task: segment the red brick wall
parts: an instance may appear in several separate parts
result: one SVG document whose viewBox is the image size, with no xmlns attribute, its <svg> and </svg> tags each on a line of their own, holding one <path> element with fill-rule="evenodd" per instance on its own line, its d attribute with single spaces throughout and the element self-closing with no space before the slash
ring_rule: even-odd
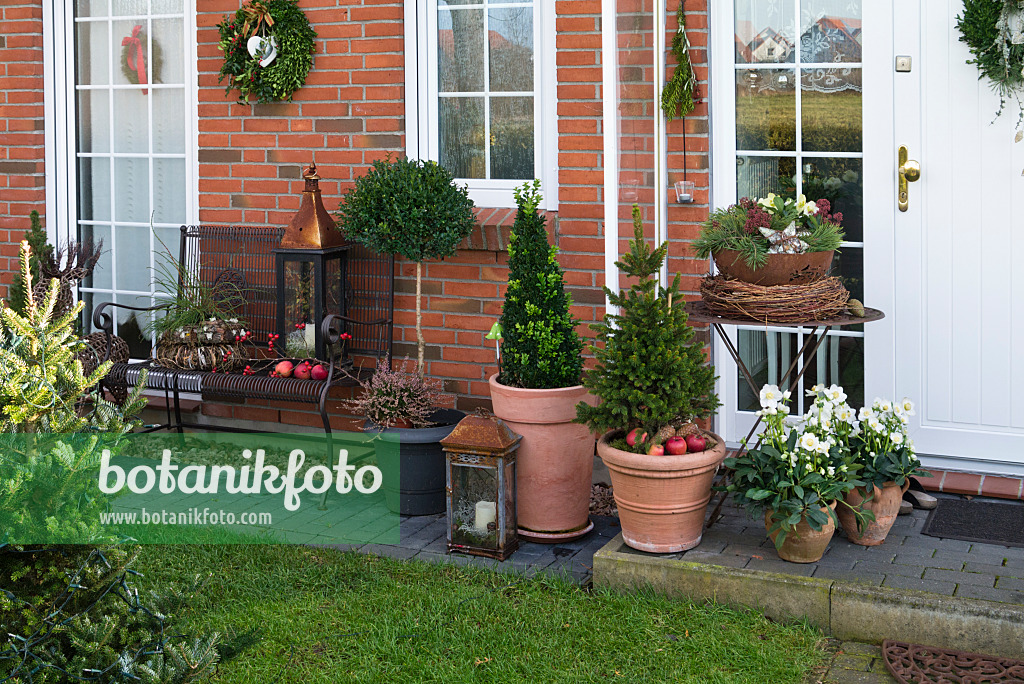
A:
<svg viewBox="0 0 1024 684">
<path fill-rule="evenodd" d="M 28 215 L 34 209 L 45 215 L 44 141 L 43 114 L 44 107 L 42 6 L 39 1 L 18 2 L 6 1 L 0 9 L 0 156 L 0 297 L 4 297 L 17 269 L 17 245 L 30 225 Z"/>
</svg>

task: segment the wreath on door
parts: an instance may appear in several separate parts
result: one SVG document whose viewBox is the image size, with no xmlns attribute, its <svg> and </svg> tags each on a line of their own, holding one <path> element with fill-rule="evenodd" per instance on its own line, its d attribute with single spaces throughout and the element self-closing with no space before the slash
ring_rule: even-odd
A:
<svg viewBox="0 0 1024 684">
<path fill-rule="evenodd" d="M 1024 140 L 1024 0 L 964 0 L 964 13 L 957 17 L 957 28 L 961 34 L 960 41 L 967 44 L 973 57 L 968 63 L 977 65 L 982 77 L 988 78 L 1000 97 L 1000 106 L 997 116 L 1003 112 L 1009 99 L 1015 99 L 1020 111 L 1017 123 L 1016 143 Z"/>
<path fill-rule="evenodd" d="M 297 7 L 297 0 L 252 0 L 240 7 L 232 17 L 225 17 L 218 26 L 220 34 L 219 48 L 224 54 L 224 62 L 221 67 L 219 81 L 229 79 L 225 92 L 229 93 L 234 89 L 239 90 L 239 103 L 246 104 L 251 96 L 255 96 L 258 103 L 277 101 L 291 101 L 294 92 L 303 86 L 311 66 L 317 35 L 303 11 Z"/>
</svg>

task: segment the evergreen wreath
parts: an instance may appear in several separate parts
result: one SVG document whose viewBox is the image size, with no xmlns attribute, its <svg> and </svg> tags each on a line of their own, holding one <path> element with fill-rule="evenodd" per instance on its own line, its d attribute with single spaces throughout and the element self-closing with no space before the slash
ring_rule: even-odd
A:
<svg viewBox="0 0 1024 684">
<path fill-rule="evenodd" d="M 1000 106 L 997 116 L 1002 113 L 1007 101 L 1011 97 L 1016 100 L 1020 111 L 1017 123 L 1016 143 L 1024 140 L 1024 0 L 964 0 L 964 13 L 957 17 L 957 28 L 961 33 L 960 41 L 967 44 L 974 58 L 967 63 L 977 65 L 982 76 L 989 79 L 1000 98 Z"/>
<path fill-rule="evenodd" d="M 670 123 L 676 116 L 684 117 L 694 110 L 695 102 L 700 96 L 698 83 L 689 56 L 689 42 L 685 32 L 685 25 L 684 2 L 680 0 L 677 15 L 678 28 L 672 39 L 671 50 L 677 61 L 677 65 L 670 80 L 665 84 L 661 99 L 661 108 Z"/>
<path fill-rule="evenodd" d="M 303 11 L 297 7 L 297 0 L 252 0 L 238 9 L 232 18 L 226 17 L 218 26 L 220 33 L 219 49 L 224 53 L 224 62 L 221 67 L 219 81 L 229 78 L 225 93 L 239 90 L 239 102 L 245 105 L 252 94 L 260 104 L 275 101 L 291 101 L 294 92 L 303 86 L 311 67 L 317 35 Z M 273 36 L 277 44 L 277 57 L 265 67 L 260 66 L 260 55 L 253 56 L 248 53 L 247 42 L 253 35 Z"/>
<path fill-rule="evenodd" d="M 148 63 L 151 68 L 152 83 L 161 83 L 160 75 L 163 63 L 162 49 L 155 37 L 149 46 L 147 33 L 139 27 L 137 32 L 133 30 L 133 34 L 122 42 L 122 49 L 120 63 L 122 73 L 128 82 L 135 85 L 139 84 L 138 68 L 130 66 L 130 61 L 135 63 L 136 55 L 129 53 L 136 49 L 134 39 L 138 40 L 144 51 L 149 47 Z M 146 60 L 144 60 L 142 69 L 145 73 Z"/>
</svg>

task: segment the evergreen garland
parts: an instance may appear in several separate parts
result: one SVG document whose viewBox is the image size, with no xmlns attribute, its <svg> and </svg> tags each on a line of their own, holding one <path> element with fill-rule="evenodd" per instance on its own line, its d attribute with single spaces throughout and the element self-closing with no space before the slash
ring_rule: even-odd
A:
<svg viewBox="0 0 1024 684">
<path fill-rule="evenodd" d="M 1017 122 L 1016 142 L 1024 141 L 1024 0 L 964 0 L 964 13 L 957 17 L 957 28 L 961 33 L 960 41 L 968 45 L 973 57 L 968 63 L 977 65 L 981 77 L 988 78 L 1000 97 L 1000 107 L 996 116 L 1002 113 L 1008 99 L 1015 99 L 1020 110 Z"/>
<path fill-rule="evenodd" d="M 218 49 L 224 53 L 224 62 L 221 67 L 219 81 L 229 79 L 225 92 L 229 94 L 233 88 L 239 91 L 239 103 L 245 104 L 253 94 L 259 104 L 282 100 L 291 101 L 294 92 L 303 86 L 312 64 L 316 34 L 302 10 L 297 7 L 297 0 L 253 0 L 237 10 L 233 18 L 225 17 L 218 26 L 220 37 Z M 249 54 L 247 44 L 250 36 L 272 34 L 277 43 L 277 57 L 265 67 L 260 66 L 260 58 Z M 260 30 L 263 24 L 256 20 L 256 28 L 249 30 L 254 17 L 269 14 L 273 21 L 266 22 L 269 28 Z"/>
<path fill-rule="evenodd" d="M 514 193 L 518 209 L 509 244 L 509 279 L 500 323 L 503 336 L 501 369 L 498 380 L 504 385 L 535 389 L 569 387 L 579 384 L 582 370 L 582 341 L 574 329 L 578 321 L 570 314 L 571 298 L 565 291 L 562 270 L 556 259 L 557 248 L 549 244 L 545 226 L 547 218 L 536 211 L 541 200 L 539 179 L 515 189 Z"/>
<path fill-rule="evenodd" d="M 706 363 L 703 345 L 693 341 L 694 331 L 688 324 L 684 298 L 679 289 L 680 275 L 676 275 L 668 288 L 660 287 L 657 277 L 667 253 L 667 242 L 652 250 L 645 240 L 639 207 L 633 205 L 634 237 L 630 242 L 630 249 L 616 265 L 626 275 L 636 280 L 629 289 L 619 293 L 603 288 L 611 303 L 620 309 L 618 314 L 606 314 L 602 323 L 590 325 L 597 333 L 597 344 L 590 347 L 597 360 L 595 369 L 585 374 L 583 385 L 602 400 L 599 405 L 578 404 L 576 422 L 584 423 L 596 431 L 640 428 L 649 435 L 656 435 L 666 426 L 710 416 L 720 404 L 714 392 L 715 380 L 714 369 Z M 647 445 L 638 440 L 634 447 L 629 447 L 622 441 L 615 447 L 641 453 Z"/>
<path fill-rule="evenodd" d="M 679 0 L 677 14 L 678 28 L 672 39 L 671 48 L 672 53 L 676 59 L 677 65 L 670 80 L 665 84 L 661 99 L 661 108 L 670 123 L 676 116 L 684 117 L 693 111 L 695 106 L 695 100 L 699 95 L 699 89 L 689 56 L 689 43 L 685 31 L 684 0 Z"/>
</svg>

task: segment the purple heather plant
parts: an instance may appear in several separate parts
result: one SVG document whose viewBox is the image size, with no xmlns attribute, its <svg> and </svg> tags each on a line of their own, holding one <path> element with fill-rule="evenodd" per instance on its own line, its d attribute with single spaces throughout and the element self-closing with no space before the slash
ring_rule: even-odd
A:
<svg viewBox="0 0 1024 684">
<path fill-rule="evenodd" d="M 360 383 L 364 391 L 359 398 L 346 402 L 346 406 L 362 415 L 373 423 L 384 428 L 388 428 L 407 421 L 413 428 L 425 427 L 431 424 L 430 417 L 435 411 L 442 395 L 440 381 L 426 379 L 417 372 L 408 359 L 392 368 L 391 359 L 387 358 L 379 360 L 375 373 L 367 380 Z"/>
</svg>

